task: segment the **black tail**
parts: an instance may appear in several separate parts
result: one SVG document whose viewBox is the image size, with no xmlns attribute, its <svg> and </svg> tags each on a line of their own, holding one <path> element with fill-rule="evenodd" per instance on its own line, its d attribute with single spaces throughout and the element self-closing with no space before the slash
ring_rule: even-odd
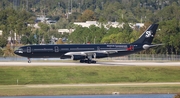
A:
<svg viewBox="0 0 180 98">
<path fill-rule="evenodd" d="M 149 26 L 145 32 L 144 30 L 144 33 L 139 37 L 140 38 L 131 44 L 151 44 L 156 33 L 157 27 L 158 29 L 158 24 L 153 24 Z"/>
</svg>

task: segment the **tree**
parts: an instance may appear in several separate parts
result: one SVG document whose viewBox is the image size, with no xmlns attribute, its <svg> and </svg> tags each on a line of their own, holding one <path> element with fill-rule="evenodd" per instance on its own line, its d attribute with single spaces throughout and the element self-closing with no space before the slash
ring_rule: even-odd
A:
<svg viewBox="0 0 180 98">
<path fill-rule="evenodd" d="M 56 44 L 64 44 L 64 43 L 61 38 L 57 40 Z"/>
<path fill-rule="evenodd" d="M 2 47 L 2 48 L 6 46 L 7 42 L 7 40 L 2 36 L 0 36 L 0 47 Z"/>
<path fill-rule="evenodd" d="M 91 10 L 85 10 L 81 16 L 80 16 L 78 20 L 80 21 L 84 21 L 82 22 L 87 21 L 92 21 L 96 19 L 94 12 Z"/>
<path fill-rule="evenodd" d="M 133 30 L 130 35 L 130 43 L 135 42 L 133 41 L 137 40 L 140 35 L 140 32 L 138 32 L 135 30 Z"/>
<path fill-rule="evenodd" d="M 38 24 L 40 27 L 44 32 L 48 32 L 48 31 L 50 28 L 48 25 L 40 22 Z"/>
<path fill-rule="evenodd" d="M 173 2 L 175 3 L 173 3 L 169 6 L 166 7 L 161 10 L 158 11 L 158 13 L 151 17 L 150 16 L 150 20 L 154 21 L 155 22 L 156 22 L 161 21 L 159 22 L 164 21 L 171 20 L 175 18 L 176 19 L 180 20 L 179 15 L 180 17 L 180 9 L 179 11 L 180 7 L 176 4 L 178 3 Z"/>
<path fill-rule="evenodd" d="M 34 36 L 35 42 L 34 40 L 35 44 L 39 44 L 40 35 L 39 34 L 39 29 L 36 29 L 35 32 Z"/>
<path fill-rule="evenodd" d="M 3 55 L 4 57 L 9 56 L 13 56 L 14 54 L 14 50 L 12 49 L 10 44 L 7 44 L 6 48 L 3 49 L 4 54 Z"/>
<path fill-rule="evenodd" d="M 28 38 L 26 36 L 22 36 L 21 39 L 21 43 L 25 45 L 26 44 L 28 44 Z"/>
<path fill-rule="evenodd" d="M 31 33 L 28 39 L 29 44 L 35 44 L 37 41 L 37 39 L 35 39 L 35 35 L 32 33 Z"/>
<path fill-rule="evenodd" d="M 107 36 L 102 39 L 101 43 L 117 43 L 117 35 L 116 34 L 112 34 L 109 36 Z"/>
<path fill-rule="evenodd" d="M 93 25 L 92 24 L 89 28 L 85 27 L 81 27 L 81 26 L 76 27 L 75 31 L 70 34 L 68 39 L 70 39 L 68 40 L 74 43 L 88 43 L 86 42 L 95 43 L 100 43 L 102 39 L 106 33 L 106 28 L 105 30 L 104 26 L 101 26 L 101 28 L 97 27 Z"/>
<path fill-rule="evenodd" d="M 46 44 L 50 43 L 50 38 L 47 32 L 46 34 L 45 32 L 44 37 L 44 41 Z"/>
<path fill-rule="evenodd" d="M 167 54 L 173 54 L 175 52 L 174 49 L 176 46 L 176 54 L 179 48 L 178 48 L 180 45 L 178 40 L 177 42 L 177 36 L 179 36 L 179 33 L 178 35 L 180 28 L 178 20 L 174 19 L 173 20 L 169 20 L 164 22 L 161 22 L 160 25 L 161 25 L 160 28 L 162 28 L 159 33 L 159 34 L 161 37 L 160 36 L 160 41 L 164 44 L 164 48 L 165 48 Z"/>
<path fill-rule="evenodd" d="M 104 43 L 117 43 L 115 44 L 120 43 L 129 43 L 129 42 L 128 38 L 126 34 L 122 32 L 117 33 L 119 34 L 112 34 L 103 38 L 101 42 Z"/>
<path fill-rule="evenodd" d="M 69 39 L 70 42 L 75 43 L 86 43 L 89 39 L 89 32 L 90 30 L 86 27 L 77 26 L 74 32 L 71 33 L 68 39 Z M 80 38 L 80 36 L 81 36 L 81 37 Z"/>
<path fill-rule="evenodd" d="M 3 56 L 4 53 L 1 47 L 0 49 L 0 56 Z"/>
</svg>

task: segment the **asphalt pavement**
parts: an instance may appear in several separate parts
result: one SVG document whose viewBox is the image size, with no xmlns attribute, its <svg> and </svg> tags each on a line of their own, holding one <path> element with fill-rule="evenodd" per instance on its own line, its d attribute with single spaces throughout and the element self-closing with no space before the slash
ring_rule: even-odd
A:
<svg viewBox="0 0 180 98">
<path fill-rule="evenodd" d="M 76 62 L 54 62 L 48 61 L 42 62 L 43 61 L 39 62 L 33 62 L 29 63 L 25 62 L 0 62 L 0 66 L 180 66 L 180 62 L 160 62 L 144 61 L 108 61 L 110 62 L 104 61 L 106 62 L 102 61 L 98 62 L 95 64 L 91 63 L 93 64 L 82 63 Z"/>
</svg>

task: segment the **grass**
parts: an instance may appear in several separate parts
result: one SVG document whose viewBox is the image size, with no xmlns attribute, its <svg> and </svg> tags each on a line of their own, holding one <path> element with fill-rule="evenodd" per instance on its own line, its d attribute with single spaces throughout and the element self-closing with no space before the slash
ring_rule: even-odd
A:
<svg viewBox="0 0 180 98">
<path fill-rule="evenodd" d="M 0 96 L 35 96 L 40 95 L 38 96 L 57 95 L 90 95 L 94 94 L 98 95 L 99 94 L 112 94 L 112 92 L 118 92 L 121 94 L 152 94 L 161 93 L 159 94 L 166 93 L 180 93 L 180 84 L 162 85 L 127 85 L 105 86 L 46 86 L 39 86 L 36 84 L 51 84 L 49 85 L 56 84 L 64 84 L 95 83 L 140 83 L 163 82 L 180 82 L 180 67 L 178 66 L 150 66 L 58 66 L 20 66 L 0 66 Z M 36 85 L 33 87 L 30 85 Z M 17 82 L 18 79 L 18 84 Z"/>
<path fill-rule="evenodd" d="M 47 66 L 49 67 L 43 66 L 20 66 L 16 67 L 10 66 L 1 66 L 0 69 L 0 85 L 16 85 L 17 83 L 17 79 L 19 85 L 35 84 L 61 84 L 92 83 L 124 83 L 128 82 L 131 83 L 138 82 L 142 83 L 153 82 L 179 82 L 180 80 L 180 67 L 176 66 L 162 67 L 156 66 L 158 67 L 150 66 L 99 66 L 65 66 L 55 67 Z"/>
</svg>

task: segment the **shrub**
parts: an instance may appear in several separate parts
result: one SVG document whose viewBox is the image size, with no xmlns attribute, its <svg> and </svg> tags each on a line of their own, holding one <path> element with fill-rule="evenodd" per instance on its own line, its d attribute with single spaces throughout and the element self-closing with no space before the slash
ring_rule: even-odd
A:
<svg viewBox="0 0 180 98">
<path fill-rule="evenodd" d="M 178 94 L 173 97 L 175 98 L 180 98 L 180 94 Z"/>
</svg>

